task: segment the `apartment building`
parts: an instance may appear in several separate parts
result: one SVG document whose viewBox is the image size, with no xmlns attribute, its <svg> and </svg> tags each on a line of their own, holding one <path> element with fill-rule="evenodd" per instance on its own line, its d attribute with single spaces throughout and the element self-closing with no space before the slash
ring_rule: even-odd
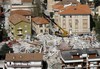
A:
<svg viewBox="0 0 100 69">
<path fill-rule="evenodd" d="M 31 23 L 31 18 L 33 10 L 34 5 L 33 5 L 32 1 L 33 2 L 32 0 L 11 0 L 11 14 L 10 12 L 11 15 L 15 13 L 16 14 L 24 15 L 26 18 L 30 20 Z"/>
<path fill-rule="evenodd" d="M 35 34 L 40 34 L 43 33 L 41 34 L 48 33 L 49 33 L 49 27 L 48 29 L 49 23 L 50 22 L 43 17 L 35 17 L 33 18 L 32 19 L 32 26 L 33 30 L 37 33 Z"/>
<path fill-rule="evenodd" d="M 21 9 L 27 10 L 31 10 L 29 11 L 33 10 L 33 6 L 32 2 L 34 1 L 31 0 L 10 0 L 11 4 L 11 10 L 15 10 L 18 9 L 23 10 Z"/>
<path fill-rule="evenodd" d="M 15 14 L 9 17 L 9 26 L 10 26 L 10 31 L 11 31 L 11 34 L 12 36 L 9 37 L 12 37 L 14 39 L 15 38 L 15 39 L 24 39 L 27 35 L 31 35 L 31 24 L 29 20 L 25 18 L 24 16 L 18 14 Z M 13 36 L 13 37 L 12 36 Z"/>
<path fill-rule="evenodd" d="M 55 22 L 59 24 L 59 26 L 60 26 L 71 34 L 73 33 L 76 34 L 89 33 L 90 31 L 90 17 L 91 11 L 89 7 L 87 6 L 89 5 L 76 4 L 78 5 L 73 5 L 65 7 L 62 5 L 55 5 L 54 8 L 54 13 L 55 11 L 54 16 Z"/>
<path fill-rule="evenodd" d="M 5 68 L 8 69 L 42 69 L 42 66 L 43 54 L 39 53 L 8 53 L 7 55 L 6 53 L 5 64 Z"/>
<path fill-rule="evenodd" d="M 70 50 L 62 51 L 61 54 L 62 65 L 63 63 L 62 69 L 100 69 L 100 49 L 94 49 L 90 48 L 92 49 L 88 48 L 88 50 L 86 47 L 85 49 L 80 49 Z"/>
</svg>

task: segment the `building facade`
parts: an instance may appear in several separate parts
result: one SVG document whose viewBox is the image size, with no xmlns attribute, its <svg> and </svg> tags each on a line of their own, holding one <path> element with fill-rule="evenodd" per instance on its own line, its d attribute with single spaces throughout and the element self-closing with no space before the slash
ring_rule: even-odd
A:
<svg viewBox="0 0 100 69">
<path fill-rule="evenodd" d="M 32 24 L 33 28 L 32 26 L 33 30 L 37 33 L 35 34 L 40 34 L 49 33 L 49 27 L 48 29 L 49 23 L 50 22 L 43 17 L 34 17 L 36 18 L 32 18 Z"/>
<path fill-rule="evenodd" d="M 71 68 L 78 69 L 99 69 L 100 67 L 100 52 L 99 51 L 100 49 L 74 49 L 76 50 L 72 50 L 62 51 L 61 54 L 62 65 L 63 63 L 62 69 L 73 69 Z"/>
<path fill-rule="evenodd" d="M 17 39 L 21 39 L 19 38 L 24 39 L 28 34 L 30 37 L 31 33 L 31 25 L 30 21 L 25 18 L 24 16 L 16 14 L 15 14 L 9 17 L 9 23 L 11 34 L 12 35 L 11 38 L 13 36 L 13 38 Z"/>
<path fill-rule="evenodd" d="M 18 53 L 8 53 L 7 55 L 6 53 L 5 64 L 5 68 L 10 69 L 42 69 L 42 66 L 43 54 L 39 53 L 22 53 L 24 54 Z"/>
<path fill-rule="evenodd" d="M 33 6 L 32 2 L 34 1 L 31 0 L 10 0 L 11 6 L 11 10 L 17 10 L 15 9 L 19 10 L 17 9 L 23 10 L 21 9 L 28 10 L 32 11 L 33 10 Z"/>
<path fill-rule="evenodd" d="M 79 34 L 86 33 L 90 33 L 90 17 L 91 11 L 87 5 L 83 5 L 79 4 L 75 6 L 74 6 L 60 7 L 62 6 L 55 8 L 54 9 L 55 12 L 54 15 L 55 22 L 59 24 L 59 26 L 60 26 L 71 34 L 74 33 Z M 86 9 L 88 10 L 83 10 Z"/>
</svg>

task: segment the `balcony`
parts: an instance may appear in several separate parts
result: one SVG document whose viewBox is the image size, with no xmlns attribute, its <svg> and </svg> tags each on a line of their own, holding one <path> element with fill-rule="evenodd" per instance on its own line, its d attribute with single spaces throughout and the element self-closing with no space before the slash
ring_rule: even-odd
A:
<svg viewBox="0 0 100 69">
<path fill-rule="evenodd" d="M 23 36 L 23 34 L 22 33 L 18 33 L 18 36 Z"/>
<path fill-rule="evenodd" d="M 41 67 L 42 69 L 42 63 L 40 62 L 7 62 L 6 66 L 8 67 L 19 68 L 24 68 L 37 67 Z"/>
<path fill-rule="evenodd" d="M 22 28 L 18 28 L 17 31 L 22 31 Z"/>
<path fill-rule="evenodd" d="M 8 65 L 8 67 L 20 68 L 24 68 L 35 67 L 42 67 L 42 64 L 41 66 L 37 65 Z"/>
</svg>

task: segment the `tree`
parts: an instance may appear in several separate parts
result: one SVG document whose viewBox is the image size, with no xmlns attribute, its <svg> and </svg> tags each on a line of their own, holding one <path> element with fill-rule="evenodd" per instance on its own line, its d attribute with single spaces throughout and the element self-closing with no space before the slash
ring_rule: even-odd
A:
<svg viewBox="0 0 100 69">
<path fill-rule="evenodd" d="M 97 20 L 95 20 L 96 28 L 95 26 L 95 30 L 97 35 L 97 38 L 100 42 L 100 18 L 99 16 Z"/>
<path fill-rule="evenodd" d="M 94 0 L 95 7 L 99 6 L 100 4 L 100 0 Z"/>
<path fill-rule="evenodd" d="M 42 16 L 42 12 L 41 5 L 41 0 L 33 0 L 33 4 L 35 5 L 33 13 L 33 16 Z"/>
<path fill-rule="evenodd" d="M 0 42 L 2 42 L 2 33 L 1 24 L 0 27 Z"/>
<path fill-rule="evenodd" d="M 87 0 L 80 0 L 80 1 L 82 4 L 86 4 Z"/>
<path fill-rule="evenodd" d="M 0 52 L 0 59 L 4 59 L 7 52 L 8 53 L 10 52 L 13 53 L 13 49 L 11 48 L 6 44 L 5 44 L 1 47 Z"/>
<path fill-rule="evenodd" d="M 95 26 L 95 22 L 91 14 L 90 17 L 90 30 L 92 31 Z"/>
</svg>

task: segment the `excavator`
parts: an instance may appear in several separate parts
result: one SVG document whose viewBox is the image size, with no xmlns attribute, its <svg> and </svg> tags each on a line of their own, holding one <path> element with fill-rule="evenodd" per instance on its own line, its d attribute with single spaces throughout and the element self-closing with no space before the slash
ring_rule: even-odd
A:
<svg viewBox="0 0 100 69">
<path fill-rule="evenodd" d="M 55 35 L 61 37 L 67 37 L 69 34 L 67 31 L 60 27 L 57 23 L 44 13 L 43 12 L 44 17 L 53 24 L 57 26 L 59 29 L 58 31 L 55 31 Z"/>
</svg>

